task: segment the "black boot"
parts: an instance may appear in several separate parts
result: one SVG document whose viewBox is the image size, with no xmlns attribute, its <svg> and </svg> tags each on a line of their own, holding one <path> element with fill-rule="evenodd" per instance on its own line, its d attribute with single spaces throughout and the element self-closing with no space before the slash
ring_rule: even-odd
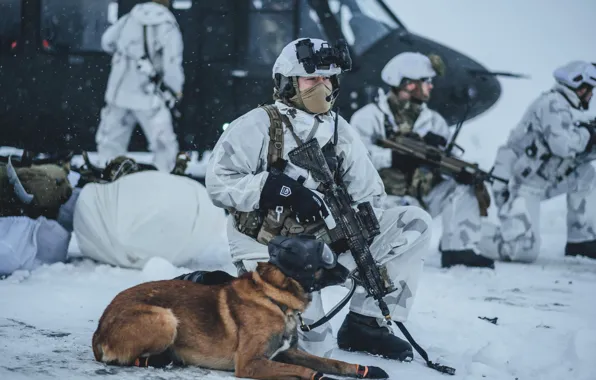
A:
<svg viewBox="0 0 596 380">
<path fill-rule="evenodd" d="M 583 242 L 575 243 L 567 242 L 565 249 L 565 256 L 584 256 L 592 259 L 596 259 L 596 240 L 587 241 Z"/>
<path fill-rule="evenodd" d="M 394 359 L 402 361 L 411 361 L 413 358 L 412 346 L 407 342 L 394 335 L 389 326 L 380 326 L 375 318 L 361 315 L 350 311 L 346 317 L 338 333 L 337 339 L 339 348 L 348 351 L 360 351 L 390 359 Z"/>
<path fill-rule="evenodd" d="M 481 255 L 476 254 L 473 250 L 470 249 L 466 250 L 449 250 L 441 251 L 442 253 L 441 264 L 443 268 L 448 268 L 452 266 L 459 265 L 464 265 L 470 267 L 476 267 L 489 268 L 494 269 L 494 260 Z"/>
</svg>

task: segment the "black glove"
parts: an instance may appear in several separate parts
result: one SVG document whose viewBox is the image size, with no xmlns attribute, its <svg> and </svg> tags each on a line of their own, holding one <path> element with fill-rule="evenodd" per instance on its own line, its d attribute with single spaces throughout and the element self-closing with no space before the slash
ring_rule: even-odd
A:
<svg viewBox="0 0 596 380">
<path fill-rule="evenodd" d="M 297 220 L 301 223 L 311 223 L 328 216 L 329 214 L 321 198 L 316 194 L 292 178 L 284 174 L 275 174 L 270 172 L 262 190 L 259 204 L 261 209 L 274 209 L 278 206 L 288 207 L 296 214 Z"/>
<path fill-rule="evenodd" d="M 440 147 L 444 147 L 447 145 L 447 141 L 444 137 L 439 135 L 432 132 L 428 132 L 424 137 L 422 140 L 428 145 L 439 148 Z"/>
<path fill-rule="evenodd" d="M 392 168 L 400 171 L 405 174 L 411 173 L 415 172 L 413 171 L 422 164 L 422 161 L 415 157 L 401 154 L 394 151 L 392 151 Z"/>
<path fill-rule="evenodd" d="M 456 182 L 465 185 L 472 185 L 476 183 L 476 179 L 473 174 L 470 173 L 466 171 L 462 171 L 453 177 Z"/>
<path fill-rule="evenodd" d="M 414 140 L 421 141 L 422 141 L 422 137 L 418 134 L 414 132 L 407 132 L 403 133 L 400 133 L 401 136 L 409 138 Z"/>
</svg>

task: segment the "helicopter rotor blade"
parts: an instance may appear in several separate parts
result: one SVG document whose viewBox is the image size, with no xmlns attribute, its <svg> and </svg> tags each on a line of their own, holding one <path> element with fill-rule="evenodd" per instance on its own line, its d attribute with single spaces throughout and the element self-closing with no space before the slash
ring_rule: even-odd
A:
<svg viewBox="0 0 596 380">
<path fill-rule="evenodd" d="M 492 71 L 477 69 L 467 69 L 468 72 L 473 75 L 480 75 L 501 76 L 515 78 L 526 79 L 530 79 L 531 77 L 529 75 L 525 74 L 508 72 L 500 71 Z"/>
</svg>

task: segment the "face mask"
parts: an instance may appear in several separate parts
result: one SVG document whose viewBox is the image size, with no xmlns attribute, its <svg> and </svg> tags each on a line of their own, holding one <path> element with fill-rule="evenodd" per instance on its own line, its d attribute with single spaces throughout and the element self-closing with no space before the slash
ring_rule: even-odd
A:
<svg viewBox="0 0 596 380">
<path fill-rule="evenodd" d="M 320 83 L 310 88 L 302 91 L 291 99 L 300 109 L 302 104 L 304 110 L 313 114 L 320 114 L 328 112 L 332 105 L 331 101 L 325 100 L 332 95 L 332 88 L 326 86 L 325 83 Z"/>
</svg>

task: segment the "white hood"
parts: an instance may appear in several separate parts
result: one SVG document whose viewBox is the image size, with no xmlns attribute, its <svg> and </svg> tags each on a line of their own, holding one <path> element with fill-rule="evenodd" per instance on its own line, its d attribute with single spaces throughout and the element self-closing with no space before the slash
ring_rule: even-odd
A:
<svg viewBox="0 0 596 380">
<path fill-rule="evenodd" d="M 167 7 L 157 3 L 152 2 L 148 2 L 135 5 L 130 13 L 131 17 L 140 23 L 144 25 L 156 25 L 165 23 L 169 22 L 172 23 L 176 23 L 176 20 L 174 16 Z"/>
<path fill-rule="evenodd" d="M 573 108 L 578 109 L 580 108 L 580 99 L 575 91 L 559 83 L 557 83 L 553 86 L 553 90 L 554 90 L 560 93 L 565 96 L 565 97 L 571 104 Z"/>
</svg>

